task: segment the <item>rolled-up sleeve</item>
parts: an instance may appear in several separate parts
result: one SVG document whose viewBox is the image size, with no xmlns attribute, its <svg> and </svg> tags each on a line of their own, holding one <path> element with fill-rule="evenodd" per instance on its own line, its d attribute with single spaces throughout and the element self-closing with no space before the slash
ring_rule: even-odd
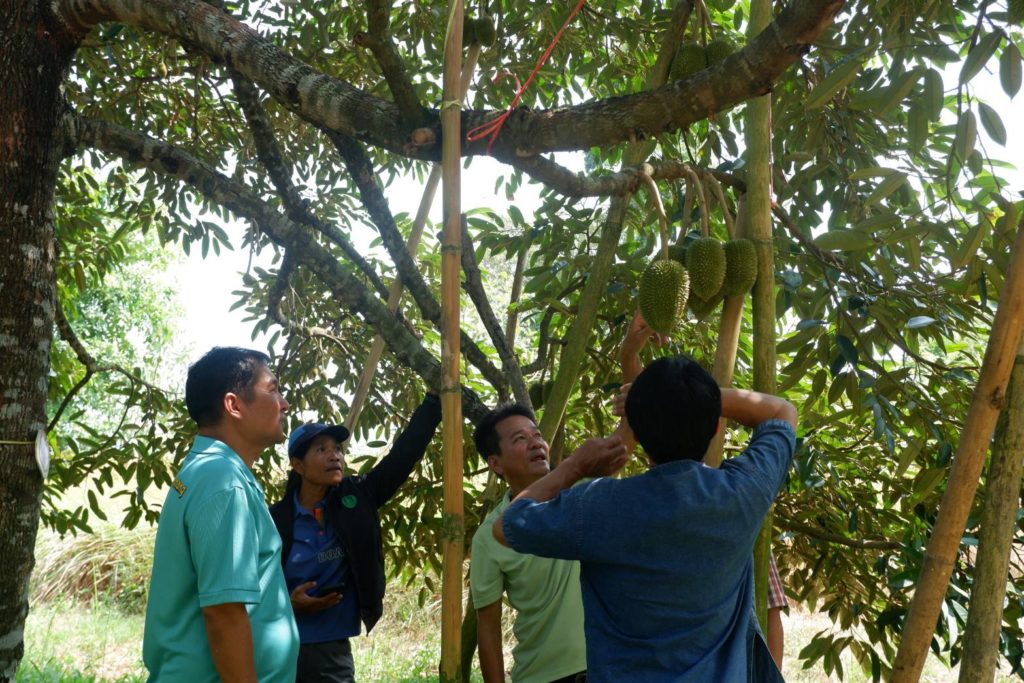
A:
<svg viewBox="0 0 1024 683">
<path fill-rule="evenodd" d="M 526 498 L 513 502 L 503 513 L 502 529 L 510 546 L 518 552 L 560 559 L 580 560 L 580 541 L 585 529 L 583 523 L 588 490 L 600 480 L 594 480 L 564 490 L 552 500 L 539 502 Z"/>
</svg>

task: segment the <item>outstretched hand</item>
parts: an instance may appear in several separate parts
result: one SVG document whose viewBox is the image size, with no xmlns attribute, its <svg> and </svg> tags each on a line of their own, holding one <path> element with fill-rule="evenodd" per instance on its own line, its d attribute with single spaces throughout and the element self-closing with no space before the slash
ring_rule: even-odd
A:
<svg viewBox="0 0 1024 683">
<path fill-rule="evenodd" d="M 641 313 L 637 311 L 632 318 L 621 346 L 620 355 L 624 356 L 628 354 L 638 354 L 649 340 L 653 340 L 655 346 L 659 347 L 668 342 L 668 336 L 654 331 L 646 322 Z"/>
<path fill-rule="evenodd" d="M 606 438 L 589 438 L 568 457 L 582 479 L 612 475 L 624 467 L 629 458 L 629 453 L 623 441 L 619 436 L 614 435 Z"/>
<path fill-rule="evenodd" d="M 341 601 L 343 597 L 341 593 L 330 593 L 321 597 L 313 597 L 306 592 L 316 586 L 316 582 L 310 581 L 297 586 L 291 593 L 290 598 L 293 610 L 297 614 L 312 614 L 320 612 L 336 605 Z"/>
</svg>

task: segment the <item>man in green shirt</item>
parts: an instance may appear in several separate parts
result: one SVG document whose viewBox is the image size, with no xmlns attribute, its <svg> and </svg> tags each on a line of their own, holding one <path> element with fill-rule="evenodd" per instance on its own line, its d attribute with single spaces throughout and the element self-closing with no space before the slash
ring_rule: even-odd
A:
<svg viewBox="0 0 1024 683">
<path fill-rule="evenodd" d="M 145 623 L 143 658 L 152 681 L 186 681 L 190 683 L 225 681 L 291 683 L 295 680 L 298 636 L 280 561 L 281 542 L 266 505 L 264 494 L 250 470 L 257 457 L 266 449 L 284 440 L 284 416 L 288 407 L 264 353 L 235 348 L 214 348 L 189 368 L 185 392 L 187 409 L 200 430 L 167 496 L 159 521 Z"/>
<path fill-rule="evenodd" d="M 473 602 L 477 610 L 480 667 L 485 683 L 504 683 L 505 675 L 501 627 L 502 593 L 507 592 L 509 601 L 517 612 L 513 630 L 518 642 L 513 651 L 512 683 L 571 683 L 585 680 L 586 652 L 583 630 L 583 615 L 578 562 L 545 558 L 518 553 L 498 543 L 491 532 L 494 520 L 521 490 L 549 472 L 548 446 L 539 431 L 532 411 L 522 405 L 511 404 L 498 407 L 479 423 L 474 433 L 475 446 L 493 471 L 507 482 L 509 490 L 500 503 L 486 518 L 473 538 L 470 580 Z"/>
</svg>

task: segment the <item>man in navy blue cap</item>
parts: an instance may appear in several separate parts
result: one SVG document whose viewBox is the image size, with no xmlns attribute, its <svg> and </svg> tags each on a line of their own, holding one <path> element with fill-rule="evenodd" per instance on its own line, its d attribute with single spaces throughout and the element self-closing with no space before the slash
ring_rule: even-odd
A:
<svg viewBox="0 0 1024 683">
<path fill-rule="evenodd" d="M 382 614 L 385 574 L 378 511 L 405 481 L 424 454 L 442 418 L 438 396 L 428 393 L 391 449 L 368 474 L 347 476 L 341 445 L 350 435 L 345 426 L 309 422 L 294 430 L 287 441 L 291 468 L 283 499 L 270 507 L 271 515 L 283 541 L 282 562 L 301 641 L 296 681 L 354 681 L 354 667 L 349 638 L 361 634 L 361 622 L 369 633 Z"/>
</svg>

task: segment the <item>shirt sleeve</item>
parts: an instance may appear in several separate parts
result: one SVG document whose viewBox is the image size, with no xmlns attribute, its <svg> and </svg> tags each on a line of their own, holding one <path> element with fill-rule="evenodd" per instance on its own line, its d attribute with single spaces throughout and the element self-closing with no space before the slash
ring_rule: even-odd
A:
<svg viewBox="0 0 1024 683">
<path fill-rule="evenodd" d="M 590 489 L 598 485 L 602 480 L 597 479 L 564 490 L 557 496 L 549 501 L 539 502 L 526 498 L 513 502 L 504 512 L 502 529 L 509 544 L 515 551 L 551 558 L 574 560 L 588 559 L 581 555 L 580 546 L 582 535 L 586 530 L 582 520 L 586 518 L 584 510 Z"/>
<path fill-rule="evenodd" d="M 719 468 L 744 479 L 746 493 L 764 503 L 766 510 L 785 483 L 796 446 L 796 434 L 791 424 L 784 420 L 773 419 L 758 424 L 754 430 L 752 437 L 745 450 L 738 457 L 724 461 Z"/>
<path fill-rule="evenodd" d="M 214 494 L 187 513 L 186 521 L 193 563 L 197 578 L 200 607 L 229 603 L 260 603 L 260 591 L 258 565 L 259 546 L 256 527 L 250 511 L 246 492 L 240 487 L 233 487 Z"/>
<path fill-rule="evenodd" d="M 491 544 L 483 534 L 491 534 L 491 524 L 486 523 L 474 536 L 472 546 L 472 557 L 470 567 L 470 587 L 474 606 L 478 609 L 489 605 L 501 599 L 504 589 L 504 582 L 501 569 L 492 551 L 492 547 L 498 543 L 495 539 Z"/>
</svg>

